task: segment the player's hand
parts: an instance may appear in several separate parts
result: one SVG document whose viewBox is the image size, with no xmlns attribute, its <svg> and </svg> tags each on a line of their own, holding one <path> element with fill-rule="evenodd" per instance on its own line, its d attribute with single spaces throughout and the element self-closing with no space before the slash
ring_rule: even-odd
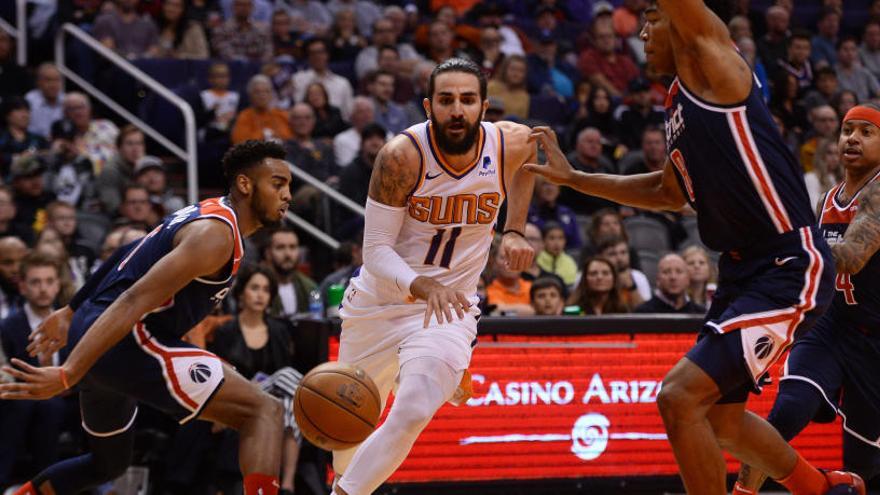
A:
<svg viewBox="0 0 880 495">
<path fill-rule="evenodd" d="M 416 298 L 426 300 L 427 306 L 424 322 L 424 328 L 428 327 L 432 316 L 436 317 L 438 324 L 453 322 L 452 314 L 453 310 L 459 319 L 464 319 L 466 313 L 470 307 L 470 303 L 462 291 L 450 288 L 429 277 L 419 276 L 411 284 L 410 291 Z"/>
<path fill-rule="evenodd" d="M 62 378 L 63 367 L 35 367 L 14 357 L 10 362 L 15 366 L 5 365 L 2 370 L 18 380 L 13 383 L 0 384 L 0 400 L 44 400 L 57 396 L 67 389 Z M 65 374 L 70 377 L 70 372 Z"/>
<path fill-rule="evenodd" d="M 51 314 L 30 334 L 27 349 L 30 356 L 35 357 L 39 355 L 50 355 L 56 352 L 62 348 L 67 344 L 68 332 L 69 326 L 74 312 L 69 306 L 65 306 L 55 311 Z"/>
<path fill-rule="evenodd" d="M 517 233 L 509 232 L 502 237 L 500 249 L 502 250 L 503 256 L 506 260 L 507 268 L 513 271 L 523 271 L 527 269 L 531 266 L 535 253 L 533 248 L 525 238 Z"/>
<path fill-rule="evenodd" d="M 528 163 L 523 165 L 524 170 L 543 176 L 549 181 L 555 184 L 564 185 L 570 185 L 575 176 L 575 171 L 567 159 L 559 146 L 556 134 L 551 128 L 543 126 L 534 127 L 529 137 L 529 142 L 537 142 L 545 153 L 546 163 L 542 165 L 538 164 Z"/>
</svg>

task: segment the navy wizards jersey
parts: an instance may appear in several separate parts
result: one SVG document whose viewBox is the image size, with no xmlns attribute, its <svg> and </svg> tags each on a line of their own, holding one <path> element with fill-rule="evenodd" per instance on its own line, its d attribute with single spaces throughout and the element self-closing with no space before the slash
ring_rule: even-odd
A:
<svg viewBox="0 0 880 495">
<path fill-rule="evenodd" d="M 861 270 L 853 275 L 838 273 L 835 282 L 835 293 L 830 312 L 836 319 L 840 318 L 868 332 L 880 335 L 880 255 L 874 254 Z M 865 186 L 860 189 L 848 203 L 842 205 L 839 200 L 839 194 L 844 189 L 844 181 L 833 188 L 825 195 L 819 220 L 819 225 L 828 244 L 832 245 L 843 240 L 843 236 L 858 210 L 859 197 Z M 869 183 L 878 180 L 879 173 Z"/>
<path fill-rule="evenodd" d="M 215 218 L 228 224 L 234 236 L 234 252 L 220 280 L 197 278 L 189 283 L 167 301 L 144 316 L 141 320 L 152 333 L 169 337 L 181 337 L 203 319 L 226 295 L 233 278 L 238 269 L 243 253 L 243 242 L 237 222 L 237 217 L 226 198 L 212 198 L 182 209 L 166 217 L 163 222 L 132 248 L 116 267 L 111 268 L 85 303 L 103 307 L 109 306 L 125 291 L 148 272 L 158 261 L 174 248 L 174 236 L 185 225 L 198 219 Z M 211 245 L 204 248 L 211 249 Z"/>
<path fill-rule="evenodd" d="M 762 98 L 760 87 L 756 80 L 747 99 L 740 105 L 724 106 L 706 103 L 691 93 L 677 77 L 670 87 L 666 103 L 666 119 L 667 151 L 687 200 L 697 212 L 700 235 L 706 246 L 717 251 L 735 251 L 755 245 L 781 234 L 814 224 L 815 218 L 803 178 L 803 170 L 784 142 Z"/>
</svg>

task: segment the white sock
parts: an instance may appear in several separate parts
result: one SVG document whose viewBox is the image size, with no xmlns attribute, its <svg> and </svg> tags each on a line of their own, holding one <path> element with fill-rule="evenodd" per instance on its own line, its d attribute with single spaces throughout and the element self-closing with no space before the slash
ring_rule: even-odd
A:
<svg viewBox="0 0 880 495">
<path fill-rule="evenodd" d="M 400 385 L 387 420 L 360 445 L 338 485 L 349 495 L 370 495 L 393 474 L 409 453 L 418 436 L 436 412 L 453 394 L 461 375 L 440 359 L 427 357 L 414 359 L 405 363 L 400 372 Z"/>
</svg>

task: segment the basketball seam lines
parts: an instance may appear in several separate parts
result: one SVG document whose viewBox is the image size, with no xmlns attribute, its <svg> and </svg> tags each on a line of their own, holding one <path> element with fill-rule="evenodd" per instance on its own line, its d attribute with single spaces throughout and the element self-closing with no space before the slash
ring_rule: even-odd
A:
<svg viewBox="0 0 880 495">
<path fill-rule="evenodd" d="M 351 410 L 339 403 L 335 401 L 316 390 L 312 388 L 305 384 L 304 388 L 332 404 L 339 406 L 343 406 L 341 408 L 353 416 L 357 418 L 370 427 L 375 429 L 376 425 L 373 425 L 368 421 L 363 418 L 357 414 L 357 412 Z"/>
<path fill-rule="evenodd" d="M 367 386 L 365 382 L 361 382 L 367 390 L 375 399 L 377 404 L 381 407 L 382 402 L 379 396 L 378 389 L 375 393 L 371 388 Z M 345 376 L 351 378 L 358 378 L 353 376 L 350 374 L 341 372 L 333 370 L 327 370 L 315 374 L 324 374 L 322 373 L 335 374 Z M 371 378 L 366 373 L 367 378 Z"/>
<path fill-rule="evenodd" d="M 314 421 L 310 417 L 303 406 L 298 393 L 296 400 L 299 405 L 299 409 L 305 417 L 309 424 L 313 427 L 322 435 L 332 440 L 339 442 L 348 443 L 352 443 L 347 441 L 340 439 L 328 434 L 318 427 Z M 320 397 L 324 398 L 321 394 L 315 394 Z"/>
</svg>

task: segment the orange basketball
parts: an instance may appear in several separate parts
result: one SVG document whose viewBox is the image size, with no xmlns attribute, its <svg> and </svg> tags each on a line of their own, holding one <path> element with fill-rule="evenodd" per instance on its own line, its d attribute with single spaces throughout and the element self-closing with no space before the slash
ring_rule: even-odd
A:
<svg viewBox="0 0 880 495">
<path fill-rule="evenodd" d="M 316 367 L 306 374 L 297 389 L 294 402 L 294 411 L 297 424 L 305 438 L 317 446 L 327 450 L 339 450 L 355 446 L 364 440 L 376 428 L 381 412 L 381 402 L 378 390 L 371 378 L 360 368 L 336 362 L 327 362 Z"/>
</svg>

